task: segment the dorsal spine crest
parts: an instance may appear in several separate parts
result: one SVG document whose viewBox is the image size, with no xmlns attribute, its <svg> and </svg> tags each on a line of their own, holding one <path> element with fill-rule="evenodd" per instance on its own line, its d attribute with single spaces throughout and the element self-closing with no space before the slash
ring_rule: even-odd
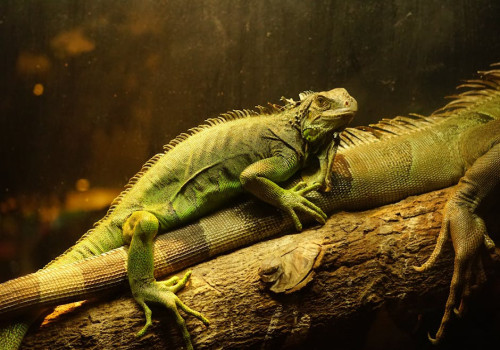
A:
<svg viewBox="0 0 500 350">
<path fill-rule="evenodd" d="M 340 148 L 346 148 L 357 145 L 377 142 L 383 139 L 407 134 L 424 129 L 445 119 L 455 113 L 477 107 L 477 104 L 483 103 L 496 96 L 500 96 L 500 69 L 495 69 L 488 71 L 479 72 L 482 79 L 467 80 L 456 88 L 467 88 L 470 90 L 454 95 L 447 97 L 454 99 L 443 107 L 437 110 L 429 116 L 424 116 L 412 113 L 407 116 L 399 116 L 392 119 L 385 118 L 374 124 L 367 126 L 348 128 L 341 134 L 341 141 Z M 500 66 L 500 64 L 493 64 L 492 67 Z"/>
</svg>

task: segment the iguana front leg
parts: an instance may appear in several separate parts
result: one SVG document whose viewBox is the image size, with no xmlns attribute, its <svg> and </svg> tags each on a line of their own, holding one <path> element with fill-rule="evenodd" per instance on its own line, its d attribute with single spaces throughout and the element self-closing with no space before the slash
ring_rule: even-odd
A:
<svg viewBox="0 0 500 350">
<path fill-rule="evenodd" d="M 484 274 L 480 253 L 484 246 L 489 249 L 494 248 L 494 243 L 488 235 L 484 221 L 475 211 L 482 199 L 488 195 L 500 182 L 500 144 L 497 144 L 477 160 L 460 181 L 454 194 L 445 206 L 442 226 L 435 249 L 428 260 L 421 267 L 413 267 L 418 271 L 424 271 L 433 266 L 440 254 L 449 236 L 451 236 L 455 252 L 454 269 L 444 313 L 440 326 L 434 339 L 429 336 L 430 341 L 437 344 L 444 336 L 448 324 L 454 311 L 459 315 L 463 314 L 474 280 L 474 274 L 480 276 Z M 460 305 L 456 308 L 460 300 Z"/>
<path fill-rule="evenodd" d="M 329 145 L 322 150 L 317 156 L 319 163 L 319 170 L 314 181 L 315 182 L 320 184 L 322 186 L 320 188 L 325 192 L 331 191 L 333 184 L 332 186 L 331 180 L 333 165 L 339 144 L 340 142 L 339 133 L 335 132 Z"/>
<path fill-rule="evenodd" d="M 311 215 L 314 219 L 323 224 L 325 223 L 327 216 L 320 208 L 304 197 L 308 192 L 319 189 L 321 184 L 308 185 L 302 182 L 290 189 L 284 189 L 276 184 L 276 182 L 281 182 L 286 180 L 299 169 L 299 163 L 295 155 L 287 157 L 281 155 L 264 159 L 256 162 L 249 166 L 241 173 L 240 178 L 243 187 L 257 197 L 262 200 L 285 211 L 292 219 L 297 230 L 302 230 L 302 225 L 296 212 L 302 212 Z"/>
<path fill-rule="evenodd" d="M 175 277 L 163 282 L 157 282 L 154 277 L 153 252 L 153 240 L 157 233 L 159 225 L 157 218 L 151 213 L 144 211 L 136 211 L 127 220 L 123 228 L 123 234 L 126 242 L 130 242 L 127 267 L 129 283 L 135 300 L 141 305 L 145 312 L 146 320 L 145 326 L 135 335 L 139 337 L 145 334 L 148 328 L 152 323 L 151 317 L 152 313 L 147 303 L 157 303 L 162 304 L 170 311 L 181 331 L 188 350 L 193 349 L 189 332 L 186 327 L 185 322 L 178 310 L 180 308 L 185 312 L 194 316 L 201 320 L 205 325 L 209 325 L 209 321 L 199 313 L 186 306 L 175 294 L 184 287 L 192 272 L 188 271 L 182 279 Z"/>
</svg>

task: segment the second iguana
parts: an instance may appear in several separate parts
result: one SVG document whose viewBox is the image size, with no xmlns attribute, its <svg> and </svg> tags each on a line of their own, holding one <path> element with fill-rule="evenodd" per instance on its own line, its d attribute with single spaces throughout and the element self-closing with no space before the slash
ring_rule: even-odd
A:
<svg viewBox="0 0 500 350">
<path fill-rule="evenodd" d="M 112 204 L 106 216 L 101 220 L 64 254 L 47 266 L 54 267 L 103 253 L 130 243 L 128 258 L 128 275 L 132 293 L 137 302 L 144 308 L 147 322 L 138 335 L 144 334 L 151 322 L 151 312 L 146 302 L 161 303 L 171 310 L 183 334 L 188 349 L 192 348 L 189 334 L 177 307 L 197 317 L 208 325 L 208 320 L 182 303 L 174 293 L 186 284 L 189 274 L 180 280 L 156 282 L 153 273 L 153 260 L 152 241 L 157 232 L 166 232 L 215 210 L 245 189 L 263 201 L 279 208 L 291 216 L 297 230 L 303 228 L 297 213 L 308 214 L 323 224 L 327 216 L 322 210 L 302 195 L 320 187 L 328 188 L 327 169 L 331 169 L 331 162 L 339 140 L 338 135 L 352 119 L 357 109 L 357 102 L 343 89 L 339 88 L 319 93 L 302 93 L 300 101 L 286 100 L 287 104 L 281 108 L 273 107 L 269 112 L 260 107 L 260 113 L 245 110 L 230 112 L 218 118 L 208 120 L 206 124 L 192 129 L 173 140 L 165 148 L 165 152 L 154 156 L 129 183 L 126 188 Z M 288 179 L 314 157 L 318 158 L 323 172 L 313 184 L 300 183 L 292 189 L 284 189 L 277 184 Z M 0 342 L 3 347 L 16 348 L 28 327 L 26 323 L 20 322 L 8 328 L 9 337 L 2 337 Z"/>
</svg>

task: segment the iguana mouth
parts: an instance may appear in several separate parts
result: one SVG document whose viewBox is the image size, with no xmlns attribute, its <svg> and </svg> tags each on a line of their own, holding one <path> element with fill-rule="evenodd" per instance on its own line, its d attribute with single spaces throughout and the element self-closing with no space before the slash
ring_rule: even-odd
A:
<svg viewBox="0 0 500 350">
<path fill-rule="evenodd" d="M 322 117 L 330 119 L 349 117 L 349 122 L 351 121 L 354 116 L 356 112 L 355 110 L 344 108 L 346 109 L 342 109 L 333 111 L 327 111 L 322 114 Z"/>
<path fill-rule="evenodd" d="M 339 110 L 325 112 L 319 117 L 323 119 L 324 123 L 328 123 L 330 128 L 336 132 L 341 132 L 353 119 L 355 115 L 355 111 L 346 108 Z"/>
</svg>

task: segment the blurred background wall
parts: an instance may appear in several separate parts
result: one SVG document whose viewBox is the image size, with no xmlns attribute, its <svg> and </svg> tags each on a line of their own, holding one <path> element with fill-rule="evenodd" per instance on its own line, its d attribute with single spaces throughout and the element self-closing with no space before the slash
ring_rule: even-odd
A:
<svg viewBox="0 0 500 350">
<path fill-rule="evenodd" d="M 88 179 L 91 186 L 122 186 L 150 156 L 161 150 L 161 146 L 181 132 L 200 123 L 206 118 L 230 109 L 249 108 L 268 102 L 278 102 L 281 96 L 296 98 L 302 90 L 323 90 L 343 85 L 358 99 L 360 111 L 355 123 L 360 125 L 407 112 L 428 113 L 443 104 L 443 96 L 452 94 L 460 79 L 472 78 L 475 72 L 500 59 L 500 2 L 496 0 L 437 0 L 269 1 L 264 0 L 154 1 L 150 0 L 106 1 L 4 1 L 0 1 L 0 117 L 2 168 L 0 191 L 3 195 L 28 191 L 59 192 L 73 188 L 78 178 Z"/>
<path fill-rule="evenodd" d="M 16 247 L 5 242 L 23 240 L 25 257 L 40 250 L 40 239 L 71 221 L 75 227 L 56 253 L 68 246 L 89 227 L 86 221 L 60 213 L 102 209 L 148 158 L 161 150 L 163 145 L 179 133 L 227 110 L 249 108 L 269 102 L 278 103 L 281 96 L 297 98 L 299 91 L 345 87 L 358 100 L 360 111 L 354 124 L 361 125 L 386 117 L 412 112 L 427 114 L 444 104 L 443 96 L 455 93 L 454 87 L 463 79 L 474 77 L 475 72 L 500 59 L 500 2 L 496 0 L 356 0 L 346 1 L 252 0 L 163 1 L 141 0 L 80 1 L 76 0 L 43 1 L 1 0 L 0 5 L 0 149 L 2 165 L 0 176 L 0 258 L 13 264 L 12 271 L 30 270 L 17 267 Z"/>
</svg>

